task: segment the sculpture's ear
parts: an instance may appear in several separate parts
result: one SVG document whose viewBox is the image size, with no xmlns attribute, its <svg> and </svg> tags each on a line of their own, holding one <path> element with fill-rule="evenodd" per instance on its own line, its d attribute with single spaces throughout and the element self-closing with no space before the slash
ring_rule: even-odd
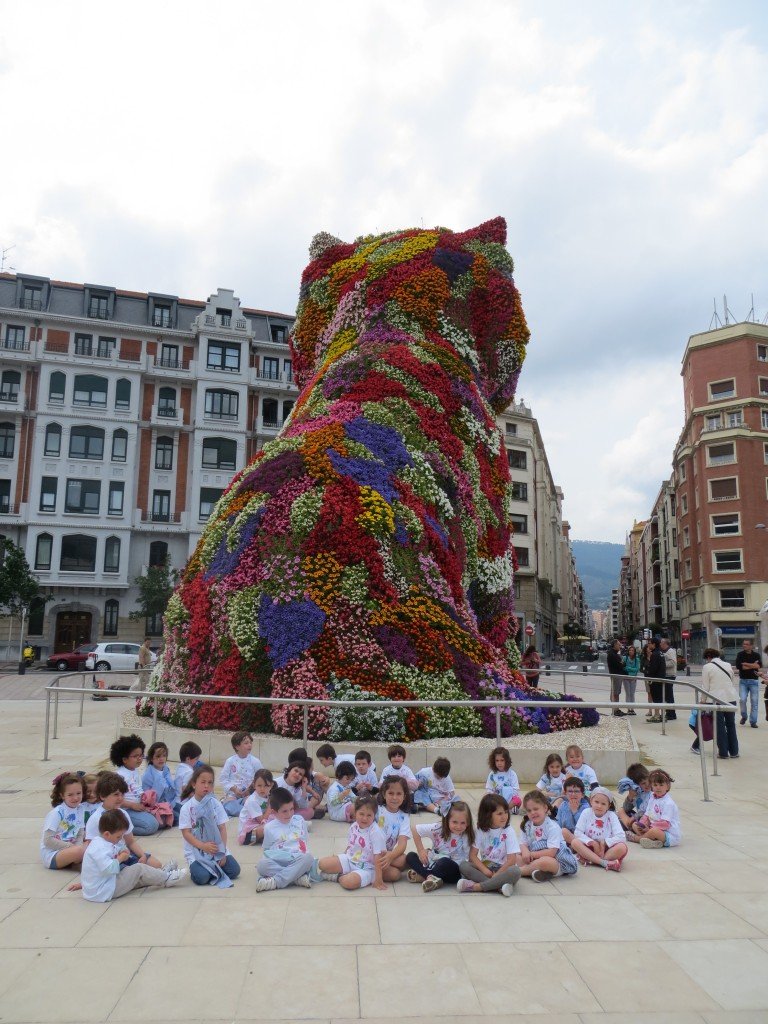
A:
<svg viewBox="0 0 768 1024">
<path fill-rule="evenodd" d="M 338 238 L 327 232 L 320 232 L 314 235 L 309 247 L 309 252 L 310 260 L 314 261 L 329 249 L 335 246 L 346 244 Z"/>
<path fill-rule="evenodd" d="M 488 243 L 495 243 L 505 246 L 507 239 L 507 225 L 505 219 L 500 216 L 485 222 L 475 227 L 456 236 L 464 242 L 477 241 Z"/>
</svg>

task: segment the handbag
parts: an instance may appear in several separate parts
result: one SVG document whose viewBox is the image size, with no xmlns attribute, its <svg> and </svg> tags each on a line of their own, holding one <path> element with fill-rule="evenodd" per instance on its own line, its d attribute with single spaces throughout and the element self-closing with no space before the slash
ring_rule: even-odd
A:
<svg viewBox="0 0 768 1024">
<path fill-rule="evenodd" d="M 713 717 L 712 712 L 706 711 L 701 712 L 701 734 L 703 741 L 711 741 L 713 737 Z"/>
</svg>

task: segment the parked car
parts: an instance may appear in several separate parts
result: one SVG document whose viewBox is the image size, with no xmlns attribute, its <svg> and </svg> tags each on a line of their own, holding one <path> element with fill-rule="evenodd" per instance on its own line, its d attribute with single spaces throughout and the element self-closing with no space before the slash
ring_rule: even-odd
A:
<svg viewBox="0 0 768 1024">
<path fill-rule="evenodd" d="M 116 670 L 130 671 L 138 668 L 140 644 L 129 643 L 109 642 L 93 646 L 85 664 L 87 670 L 95 669 L 99 671 Z M 157 661 L 157 655 L 151 651 L 151 665 Z"/>
<path fill-rule="evenodd" d="M 74 651 L 70 651 L 55 653 L 47 659 L 47 668 L 59 671 L 73 671 L 82 670 L 85 666 L 88 654 L 94 650 L 96 646 L 95 644 L 84 644 L 77 647 Z"/>
</svg>

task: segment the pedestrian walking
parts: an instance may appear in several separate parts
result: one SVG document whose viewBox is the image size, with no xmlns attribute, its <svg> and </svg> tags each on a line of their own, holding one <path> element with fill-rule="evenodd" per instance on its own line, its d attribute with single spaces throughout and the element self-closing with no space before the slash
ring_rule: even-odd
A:
<svg viewBox="0 0 768 1024">
<path fill-rule="evenodd" d="M 540 673 L 541 663 L 541 658 L 536 649 L 535 645 L 531 644 L 526 649 L 521 658 L 521 666 L 525 672 L 527 683 L 533 687 L 537 687 Z"/>
<path fill-rule="evenodd" d="M 626 677 L 623 682 L 626 703 L 634 704 L 636 696 L 637 677 L 641 668 L 641 657 L 634 644 L 630 644 L 624 657 L 623 669 Z M 626 713 L 631 716 L 637 715 L 633 707 Z"/>
<path fill-rule="evenodd" d="M 759 652 L 754 649 L 751 640 L 745 639 L 742 644 L 742 650 L 736 655 L 736 666 L 739 676 L 739 696 L 741 716 L 739 724 L 744 725 L 747 720 L 747 701 L 749 700 L 749 719 L 751 728 L 757 728 L 759 692 L 759 674 L 762 668 L 762 662 Z"/>
<path fill-rule="evenodd" d="M 624 661 L 621 652 L 621 645 L 618 640 L 614 640 L 607 654 L 607 667 L 610 674 L 610 697 L 611 703 L 618 704 L 620 700 L 624 670 Z M 617 707 L 612 711 L 613 717 L 623 717 L 625 713 Z"/>
<path fill-rule="evenodd" d="M 650 685 L 650 699 L 652 704 L 656 706 L 651 709 L 652 713 L 648 721 L 656 724 L 662 722 L 661 708 L 657 705 L 662 705 L 664 698 L 664 682 L 666 676 L 665 660 L 660 648 L 657 638 L 652 638 L 647 644 L 647 661 L 645 673 Z"/>
<path fill-rule="evenodd" d="M 676 677 L 677 667 L 677 654 L 676 649 L 672 647 L 667 639 L 661 639 L 660 644 L 660 650 L 664 658 L 666 678 L 663 688 L 664 704 L 674 704 L 674 693 L 673 682 Z M 666 710 L 664 713 L 667 720 L 676 720 L 677 716 L 675 711 Z"/>
</svg>

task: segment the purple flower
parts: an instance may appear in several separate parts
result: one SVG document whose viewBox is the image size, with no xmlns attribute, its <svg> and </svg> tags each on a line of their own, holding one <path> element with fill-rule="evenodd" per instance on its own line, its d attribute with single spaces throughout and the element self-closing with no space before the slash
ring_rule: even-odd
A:
<svg viewBox="0 0 768 1024">
<path fill-rule="evenodd" d="M 372 628 L 373 634 L 383 651 L 391 661 L 406 665 L 413 665 L 417 663 L 417 653 L 409 638 L 390 626 L 385 625 Z"/>
<path fill-rule="evenodd" d="M 435 249 L 432 258 L 432 263 L 444 271 L 452 283 L 470 268 L 473 262 L 473 257 L 471 253 L 439 247 Z"/>
<path fill-rule="evenodd" d="M 308 649 L 319 638 L 325 623 L 326 615 L 315 603 L 309 600 L 294 601 L 281 604 L 270 599 L 265 593 L 261 599 L 258 621 L 259 633 L 264 638 L 272 665 L 277 669 L 283 668 L 287 663 Z"/>
<path fill-rule="evenodd" d="M 226 533 L 222 538 L 218 548 L 209 566 L 204 575 L 204 579 L 221 578 L 228 576 L 237 566 L 244 552 L 255 535 L 265 510 L 262 506 L 248 520 L 242 530 L 238 544 L 233 551 L 228 551 Z"/>
<path fill-rule="evenodd" d="M 287 451 L 276 455 L 273 459 L 265 458 L 256 466 L 255 470 L 241 481 L 239 491 L 248 490 L 255 492 L 262 492 L 275 495 L 286 482 L 297 479 L 305 474 L 305 468 L 302 455 L 296 451 Z"/>
<path fill-rule="evenodd" d="M 347 436 L 365 446 L 372 454 L 376 458 L 386 466 L 396 471 L 412 464 L 412 460 L 399 434 L 393 428 L 375 423 L 360 417 L 346 424 L 345 431 Z"/>
<path fill-rule="evenodd" d="M 342 476 L 350 478 L 360 486 L 367 486 L 378 492 L 387 502 L 392 503 L 397 497 L 397 492 L 394 487 L 391 474 L 387 468 L 379 463 L 359 458 L 347 458 L 340 455 L 335 451 L 329 450 L 329 458 L 337 472 Z"/>
</svg>

